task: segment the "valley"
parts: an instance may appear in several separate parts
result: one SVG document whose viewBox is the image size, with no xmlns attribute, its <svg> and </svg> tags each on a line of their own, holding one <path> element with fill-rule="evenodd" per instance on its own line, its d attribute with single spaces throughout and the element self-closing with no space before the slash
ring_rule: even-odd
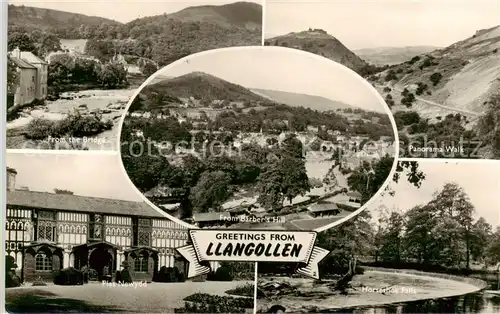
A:
<svg viewBox="0 0 500 314">
<path fill-rule="evenodd" d="M 398 125 L 401 143 L 411 142 L 422 148 L 430 143 L 436 143 L 437 147 L 455 146 L 460 143 L 457 149 L 465 153 L 446 155 L 439 153 L 408 155 L 408 144 L 404 144 L 400 147 L 401 157 L 484 158 L 500 158 L 498 118 L 500 87 L 500 26 L 479 30 L 470 37 L 444 48 L 437 48 L 424 46 L 389 48 L 358 49 L 353 52 L 324 30 L 312 29 L 266 39 L 266 44 L 296 48 L 323 56 L 349 67 L 368 80 L 382 96 L 391 109 Z"/>
<path fill-rule="evenodd" d="M 171 215 L 202 228 L 224 227 L 231 228 L 254 228 L 300 230 L 316 230 L 355 213 L 379 188 L 385 175 L 372 173 L 379 163 L 384 171 L 389 171 L 395 151 L 391 123 L 385 114 L 337 103 L 326 98 L 290 92 L 247 88 L 203 72 L 192 72 L 180 76 L 157 81 L 145 87 L 133 101 L 126 116 L 121 134 L 122 160 L 133 183 L 155 204 Z M 130 143 L 141 143 L 139 147 L 150 147 L 145 155 Z M 161 175 L 152 177 L 151 168 Z"/>
</svg>

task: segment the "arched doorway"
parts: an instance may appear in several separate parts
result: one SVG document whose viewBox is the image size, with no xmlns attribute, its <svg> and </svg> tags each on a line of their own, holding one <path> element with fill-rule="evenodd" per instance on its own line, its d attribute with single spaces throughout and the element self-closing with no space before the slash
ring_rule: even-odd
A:
<svg viewBox="0 0 500 314">
<path fill-rule="evenodd" d="M 97 248 L 90 253 L 89 262 L 89 268 L 93 270 L 92 274 L 89 274 L 89 280 L 97 280 L 101 281 L 104 277 L 112 274 L 113 268 L 113 257 L 108 251 L 103 248 Z M 98 278 L 91 278 L 96 277 Z"/>
</svg>

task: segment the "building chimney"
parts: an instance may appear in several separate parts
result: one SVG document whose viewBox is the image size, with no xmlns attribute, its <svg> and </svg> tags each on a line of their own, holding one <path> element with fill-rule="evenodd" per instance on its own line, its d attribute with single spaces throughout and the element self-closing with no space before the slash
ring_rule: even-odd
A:
<svg viewBox="0 0 500 314">
<path fill-rule="evenodd" d="M 7 168 L 7 191 L 15 191 L 16 179 L 17 172 L 15 169 L 8 167 Z"/>
<path fill-rule="evenodd" d="M 16 47 L 13 51 L 12 53 L 13 57 L 15 57 L 19 59 L 21 59 L 21 52 L 19 48 L 20 47 Z"/>
</svg>

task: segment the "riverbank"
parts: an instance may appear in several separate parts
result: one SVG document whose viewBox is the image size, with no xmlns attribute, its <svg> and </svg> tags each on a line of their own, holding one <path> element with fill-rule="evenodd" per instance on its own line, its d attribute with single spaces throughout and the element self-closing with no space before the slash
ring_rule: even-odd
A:
<svg viewBox="0 0 500 314">
<path fill-rule="evenodd" d="M 282 277 L 270 277 L 263 279 L 259 282 L 259 287 L 271 282 L 289 287 L 281 293 L 274 291 L 265 297 L 259 297 L 257 311 L 262 314 L 274 305 L 280 305 L 286 308 L 286 312 L 314 312 L 366 306 L 376 306 L 388 304 L 448 297 L 471 293 L 481 290 L 485 284 L 477 281 L 460 280 L 454 280 L 431 273 L 419 274 L 412 271 L 408 273 L 376 270 L 367 270 L 364 274 L 355 276 L 351 283 L 352 288 L 348 289 L 348 295 L 343 295 L 338 291 L 333 291 L 330 287 L 336 280 L 313 281 L 309 279 Z"/>
<path fill-rule="evenodd" d="M 110 120 L 114 123 L 112 129 L 96 135 L 90 140 L 85 142 L 85 148 L 91 150 L 117 150 L 118 128 L 119 122 L 129 100 L 136 90 L 130 88 L 128 89 L 106 90 L 88 90 L 76 92 L 67 92 L 62 94 L 63 98 L 53 101 L 47 101 L 45 105 L 26 109 L 21 112 L 19 118 L 8 122 L 7 127 L 7 134 L 6 145 L 8 149 L 55 149 L 49 143 L 42 141 L 29 140 L 23 135 L 29 123 L 36 118 L 56 121 L 64 119 L 69 113 L 76 109 L 83 113 L 90 113 L 95 112 L 102 115 L 103 120 Z M 68 149 L 63 145 L 59 145 L 59 149 Z"/>
</svg>

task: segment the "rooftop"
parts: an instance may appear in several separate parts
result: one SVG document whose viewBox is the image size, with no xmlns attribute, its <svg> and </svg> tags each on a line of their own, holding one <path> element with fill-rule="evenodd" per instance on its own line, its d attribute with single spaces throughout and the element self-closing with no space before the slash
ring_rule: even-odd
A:
<svg viewBox="0 0 500 314">
<path fill-rule="evenodd" d="M 309 212 L 322 212 L 326 211 L 337 210 L 338 208 L 336 204 L 335 203 L 327 202 L 318 202 L 320 203 L 316 203 L 309 206 L 308 209 Z"/>
<path fill-rule="evenodd" d="M 29 63 L 19 58 L 11 56 L 10 59 L 15 63 L 18 68 L 27 69 L 36 69 L 36 67 Z"/>
<path fill-rule="evenodd" d="M 22 59 L 32 64 L 45 64 L 48 62 L 46 62 L 32 53 L 33 52 L 26 51 L 22 51 L 21 54 L 21 59 Z"/>
<path fill-rule="evenodd" d="M 54 210 L 60 210 L 93 213 L 101 213 L 108 214 L 165 218 L 161 214 L 144 202 L 137 202 L 84 196 L 67 194 L 59 194 L 44 192 L 18 190 L 13 191 L 7 191 L 7 205 Z"/>
<path fill-rule="evenodd" d="M 219 212 L 221 213 L 215 212 L 211 212 L 213 213 L 197 213 L 193 215 L 193 220 L 196 222 L 201 222 L 220 221 L 225 219 L 227 218 L 228 220 L 231 216 L 229 212 Z"/>
<path fill-rule="evenodd" d="M 360 192 L 356 191 L 351 191 L 347 193 L 348 196 L 361 198 L 362 196 L 362 194 Z"/>
</svg>

